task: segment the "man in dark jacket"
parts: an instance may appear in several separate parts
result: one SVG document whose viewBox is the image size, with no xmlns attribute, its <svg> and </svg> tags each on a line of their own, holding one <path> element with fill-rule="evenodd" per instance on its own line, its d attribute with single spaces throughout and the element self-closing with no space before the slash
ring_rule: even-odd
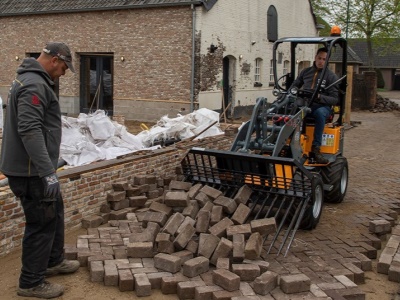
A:
<svg viewBox="0 0 400 300">
<path fill-rule="evenodd" d="M 317 97 L 311 107 L 311 116 L 315 118 L 314 134 L 311 151 L 315 154 L 316 163 L 325 164 L 329 162 L 321 153 L 320 149 L 322 142 L 322 136 L 326 121 L 332 113 L 332 106 L 336 105 L 338 101 L 338 90 L 336 86 L 333 86 L 328 89 L 323 89 L 321 93 L 318 93 Z M 321 78 L 322 72 L 327 56 L 328 51 L 327 48 L 319 48 L 315 57 L 315 61 L 311 67 L 304 69 L 293 83 L 291 87 L 296 87 L 311 91 L 316 88 L 320 80 L 322 80 L 321 88 L 327 87 L 333 83 L 339 78 L 335 75 L 331 70 L 327 69 L 323 78 Z"/>
<path fill-rule="evenodd" d="M 8 178 L 10 188 L 20 200 L 24 211 L 26 221 L 22 249 L 22 266 L 17 295 L 29 297 L 50 298 L 60 296 L 64 290 L 63 286 L 45 281 L 45 276 L 75 272 L 79 267 L 79 262 L 65 260 L 63 255 L 64 239 L 64 209 L 60 186 L 56 173 L 61 139 L 61 114 L 59 101 L 54 91 L 54 81 L 64 74 L 68 68 L 74 73 L 71 52 L 67 45 L 57 42 L 51 42 L 46 45 L 38 59 L 26 58 L 17 70 L 17 75 L 10 88 L 3 135 L 0 169 Z"/>
</svg>

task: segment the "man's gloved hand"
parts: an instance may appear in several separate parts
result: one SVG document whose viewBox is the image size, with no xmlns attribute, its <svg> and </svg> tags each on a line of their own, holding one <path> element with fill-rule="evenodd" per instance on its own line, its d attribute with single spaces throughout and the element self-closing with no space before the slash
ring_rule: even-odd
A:
<svg viewBox="0 0 400 300">
<path fill-rule="evenodd" d="M 60 194 L 60 186 L 57 175 L 54 173 L 51 174 L 46 176 L 42 178 L 44 185 L 45 189 L 44 190 L 44 197 L 49 198 L 54 198 Z"/>
</svg>

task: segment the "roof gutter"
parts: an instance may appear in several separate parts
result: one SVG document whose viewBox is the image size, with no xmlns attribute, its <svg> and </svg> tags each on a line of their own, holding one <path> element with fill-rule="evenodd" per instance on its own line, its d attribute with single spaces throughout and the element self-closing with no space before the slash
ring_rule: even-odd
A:
<svg viewBox="0 0 400 300">
<path fill-rule="evenodd" d="M 198 5 L 203 5 L 208 12 L 218 0 L 199 0 L 197 1 L 190 1 L 175 3 L 148 4 L 134 5 L 115 6 L 103 7 L 83 8 L 75 9 L 57 9 L 53 10 L 33 11 L 23 11 L 15 13 L 9 12 L 11 13 L 0 13 L 0 17 L 28 15 L 41 15 L 45 14 L 66 13 L 88 12 L 101 11 L 118 10 L 137 9 L 150 8 L 169 7 L 182 6 L 191 5 L 189 6 Z"/>
</svg>

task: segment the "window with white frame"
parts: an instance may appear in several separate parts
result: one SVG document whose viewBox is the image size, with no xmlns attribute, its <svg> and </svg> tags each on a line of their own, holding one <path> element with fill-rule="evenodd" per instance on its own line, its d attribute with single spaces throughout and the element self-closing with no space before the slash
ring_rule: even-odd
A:
<svg viewBox="0 0 400 300">
<path fill-rule="evenodd" d="M 272 82 L 274 81 L 273 64 L 273 61 L 271 58 L 270 62 L 269 81 Z"/>
<path fill-rule="evenodd" d="M 283 67 L 283 74 L 285 74 L 289 73 L 289 60 L 284 60 Z"/>
<path fill-rule="evenodd" d="M 257 58 L 255 61 L 255 74 L 254 81 L 259 83 L 260 81 L 261 83 L 261 70 L 262 60 L 261 58 Z"/>
</svg>

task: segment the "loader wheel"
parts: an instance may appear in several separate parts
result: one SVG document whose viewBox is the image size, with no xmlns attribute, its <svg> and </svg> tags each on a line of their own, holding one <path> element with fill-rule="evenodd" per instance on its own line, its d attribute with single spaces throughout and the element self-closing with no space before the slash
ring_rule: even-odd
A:
<svg viewBox="0 0 400 300">
<path fill-rule="evenodd" d="M 307 208 L 304 214 L 302 222 L 300 224 L 300 228 L 306 230 L 310 230 L 314 229 L 317 225 L 320 219 L 322 213 L 324 196 L 323 183 L 321 176 L 318 174 L 314 174 L 312 181 L 312 199 L 311 204 Z"/>
<path fill-rule="evenodd" d="M 336 161 L 332 163 L 325 167 L 321 168 L 321 175 L 325 184 L 332 185 L 333 187 L 331 191 L 325 191 L 324 198 L 325 202 L 334 203 L 341 203 L 343 200 L 347 190 L 348 182 L 348 163 L 346 157 L 337 157 Z"/>
</svg>

